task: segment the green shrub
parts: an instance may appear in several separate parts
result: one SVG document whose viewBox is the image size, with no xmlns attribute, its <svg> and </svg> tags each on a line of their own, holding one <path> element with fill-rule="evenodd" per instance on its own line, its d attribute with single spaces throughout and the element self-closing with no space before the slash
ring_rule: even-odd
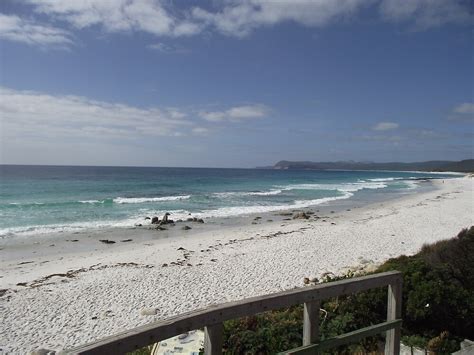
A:
<svg viewBox="0 0 474 355">
<path fill-rule="evenodd" d="M 300 346 L 302 342 L 302 325 L 303 311 L 301 306 L 296 306 L 279 311 L 271 311 L 258 315 L 229 321 L 224 323 L 224 346 L 227 354 L 268 354 Z"/>
</svg>

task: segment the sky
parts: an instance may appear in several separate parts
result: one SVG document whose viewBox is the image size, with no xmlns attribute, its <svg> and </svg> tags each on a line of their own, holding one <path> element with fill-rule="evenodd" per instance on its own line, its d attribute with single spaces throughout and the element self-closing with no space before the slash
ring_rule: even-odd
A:
<svg viewBox="0 0 474 355">
<path fill-rule="evenodd" d="M 474 129 L 472 11 L 469 0 L 275 0 L 205 1 L 183 0 L 1 0 L 0 8 L 0 163 L 7 164 L 221 167 L 250 167 L 271 165 L 280 160 L 343 161 L 411 161 L 468 159 L 474 156 Z"/>
</svg>

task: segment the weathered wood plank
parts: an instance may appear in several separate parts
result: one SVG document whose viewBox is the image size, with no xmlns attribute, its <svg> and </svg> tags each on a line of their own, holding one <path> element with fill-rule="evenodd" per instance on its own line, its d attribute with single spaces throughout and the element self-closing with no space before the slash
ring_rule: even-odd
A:
<svg viewBox="0 0 474 355">
<path fill-rule="evenodd" d="M 359 329 L 355 331 L 337 336 L 326 340 L 316 344 L 305 346 L 287 351 L 280 354 L 291 355 L 305 355 L 316 354 L 321 351 L 327 349 L 337 347 L 339 346 L 356 342 L 364 338 L 378 334 L 393 328 L 400 328 L 402 320 L 401 319 L 397 319 Z"/>
<path fill-rule="evenodd" d="M 227 320 L 257 314 L 267 311 L 304 303 L 345 295 L 392 284 L 401 279 L 401 273 L 396 271 L 382 273 L 348 279 L 275 293 L 209 307 L 204 309 L 185 313 L 165 320 L 152 323 L 119 333 L 85 345 L 68 350 L 67 353 L 76 354 L 121 354 L 141 348 L 148 345 L 194 329 L 201 329 L 207 325 L 221 323 Z"/>
<path fill-rule="evenodd" d="M 211 325 L 205 327 L 205 331 L 204 354 L 206 355 L 222 355 L 223 339 L 223 326 L 222 322 L 217 324 Z"/>
<path fill-rule="evenodd" d="M 402 294 L 402 278 L 400 277 L 388 286 L 388 292 L 387 315 L 387 321 L 401 318 Z M 401 330 L 399 326 L 393 329 L 386 332 L 385 353 L 387 355 L 398 355 L 400 352 L 400 342 Z"/>
<path fill-rule="evenodd" d="M 320 304 L 320 300 L 316 300 L 318 301 L 313 301 L 304 303 L 304 310 L 303 333 L 303 346 L 312 344 L 316 343 L 319 339 L 319 318 Z"/>
</svg>

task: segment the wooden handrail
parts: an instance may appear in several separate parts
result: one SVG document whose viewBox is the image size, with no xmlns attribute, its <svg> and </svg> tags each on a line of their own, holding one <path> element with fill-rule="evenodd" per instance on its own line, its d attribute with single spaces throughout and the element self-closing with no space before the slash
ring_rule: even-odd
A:
<svg viewBox="0 0 474 355">
<path fill-rule="evenodd" d="M 388 311 L 387 322 L 401 319 L 401 296 L 402 274 L 397 271 L 386 272 L 305 287 L 241 300 L 208 307 L 204 309 L 185 313 L 165 320 L 152 323 L 119 333 L 82 346 L 76 347 L 65 352 L 69 354 L 123 354 L 192 330 L 204 328 L 206 332 L 205 347 L 205 354 L 222 354 L 222 323 L 227 320 L 249 316 L 268 311 L 300 304 L 305 304 L 304 331 L 304 346 L 316 343 L 318 339 L 318 323 L 319 312 L 315 310 L 321 300 L 354 293 L 378 287 L 389 286 Z M 399 350 L 400 333 L 399 326 L 393 326 L 394 329 L 387 331 L 386 354 L 397 354 Z"/>
<path fill-rule="evenodd" d="M 373 325 L 340 335 L 334 337 L 324 341 L 283 352 L 280 354 L 289 355 L 301 355 L 314 354 L 320 351 L 355 342 L 369 336 L 372 336 L 385 331 L 400 327 L 401 324 L 401 320 L 394 320 L 374 325 Z"/>
</svg>

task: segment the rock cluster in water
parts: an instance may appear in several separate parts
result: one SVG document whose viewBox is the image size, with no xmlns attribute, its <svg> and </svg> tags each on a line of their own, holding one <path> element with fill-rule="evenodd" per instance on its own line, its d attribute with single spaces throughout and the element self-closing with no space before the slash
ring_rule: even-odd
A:
<svg viewBox="0 0 474 355">
<path fill-rule="evenodd" d="M 159 217 L 155 216 L 151 218 L 149 217 L 145 217 L 145 220 L 150 220 L 151 224 L 155 226 L 153 227 L 158 230 L 166 230 L 165 225 L 169 225 L 173 226 L 175 225 L 175 221 L 169 218 L 171 214 L 167 212 L 167 214 L 166 212 L 161 220 L 160 221 Z M 201 218 L 194 217 L 190 217 L 185 220 L 180 219 L 176 221 L 176 223 L 183 222 L 189 222 L 204 223 L 204 220 Z M 186 225 L 181 228 L 184 230 L 188 230 L 193 229 L 189 226 Z"/>
</svg>

